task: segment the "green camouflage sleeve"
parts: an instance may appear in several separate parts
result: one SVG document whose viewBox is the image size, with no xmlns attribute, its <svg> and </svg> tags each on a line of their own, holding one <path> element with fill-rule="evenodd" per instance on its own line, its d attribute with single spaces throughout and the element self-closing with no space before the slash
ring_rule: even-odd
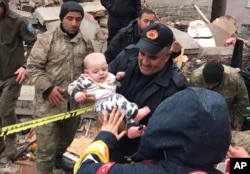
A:
<svg viewBox="0 0 250 174">
<path fill-rule="evenodd" d="M 41 90 L 44 91 L 54 84 L 50 81 L 50 80 L 45 71 L 46 69 L 45 65 L 46 67 L 47 58 L 50 48 L 51 43 L 50 45 L 51 40 L 50 37 L 46 37 L 43 35 L 39 35 L 38 38 L 33 47 L 27 61 L 27 70 L 29 77 L 36 88 Z"/>
<path fill-rule="evenodd" d="M 236 97 L 236 114 L 234 120 L 235 124 L 236 123 L 242 124 L 244 120 L 244 117 L 249 116 L 249 114 L 247 110 L 246 109 L 247 106 L 249 106 L 249 102 L 248 93 L 247 89 L 243 80 L 240 76 L 238 79 L 238 83 L 237 90 L 238 88 L 238 93 Z"/>
</svg>

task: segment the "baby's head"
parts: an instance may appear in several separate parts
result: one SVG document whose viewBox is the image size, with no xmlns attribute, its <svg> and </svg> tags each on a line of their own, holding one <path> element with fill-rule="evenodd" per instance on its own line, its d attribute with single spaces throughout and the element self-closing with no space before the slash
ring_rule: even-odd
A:
<svg viewBox="0 0 250 174">
<path fill-rule="evenodd" d="M 104 54 L 95 52 L 89 54 L 84 58 L 83 62 L 84 66 L 84 70 L 83 73 L 87 75 L 93 80 L 96 82 L 100 83 L 104 81 L 105 81 L 108 76 L 108 65 L 105 58 Z"/>
</svg>

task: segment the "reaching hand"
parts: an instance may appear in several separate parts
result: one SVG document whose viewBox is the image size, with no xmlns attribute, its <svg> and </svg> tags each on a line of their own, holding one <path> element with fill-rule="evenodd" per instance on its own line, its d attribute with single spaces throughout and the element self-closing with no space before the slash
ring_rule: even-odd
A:
<svg viewBox="0 0 250 174">
<path fill-rule="evenodd" d="M 108 120 L 108 115 L 109 114 L 105 113 L 101 115 L 98 115 L 99 119 L 100 120 L 102 124 L 101 131 L 107 131 L 111 133 L 119 140 L 127 133 L 125 132 L 127 131 L 123 130 L 119 132 L 119 128 L 120 124 L 122 124 L 124 118 L 124 114 L 121 114 L 120 110 L 115 108 L 116 109 L 113 109 Z"/>
<path fill-rule="evenodd" d="M 89 94 L 85 92 L 77 92 L 74 97 L 74 98 L 76 102 L 81 102 L 83 104 L 94 104 L 96 100 L 94 96 Z"/>
<path fill-rule="evenodd" d="M 17 83 L 21 84 L 26 80 L 27 76 L 26 69 L 24 67 L 20 67 L 15 73 L 17 75 L 16 82 L 19 82 Z"/>
<path fill-rule="evenodd" d="M 122 80 L 125 76 L 125 72 L 119 71 L 121 72 L 117 72 L 116 77 L 117 80 Z"/>
<path fill-rule="evenodd" d="M 176 53 L 181 51 L 182 46 L 178 41 L 174 41 L 171 47 L 170 52 L 175 52 Z"/>
<path fill-rule="evenodd" d="M 74 97 L 75 101 L 77 102 L 81 102 L 85 100 L 87 98 L 86 93 L 81 92 L 77 92 Z"/>
</svg>

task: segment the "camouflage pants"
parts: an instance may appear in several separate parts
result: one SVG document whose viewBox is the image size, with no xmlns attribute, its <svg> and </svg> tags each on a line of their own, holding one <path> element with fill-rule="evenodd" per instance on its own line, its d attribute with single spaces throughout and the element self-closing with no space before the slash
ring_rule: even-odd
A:
<svg viewBox="0 0 250 174">
<path fill-rule="evenodd" d="M 75 117 L 49 124 L 39 127 L 35 128 L 36 133 L 37 137 L 38 150 L 37 151 L 37 167 L 39 174 L 48 174 L 52 173 L 53 168 L 55 164 L 55 156 L 58 155 L 62 155 L 67 149 L 73 140 L 77 129 L 79 125 L 80 117 Z"/>
<path fill-rule="evenodd" d="M 20 94 L 21 85 L 16 82 L 16 77 L 13 77 L 3 81 L 0 80 L 0 119 L 0 127 L 9 125 L 17 123 L 16 122 L 16 118 L 15 109 L 17 100 Z M 6 147 L 13 147 L 15 142 L 16 134 L 10 134 L 12 135 L 7 135 L 5 138 L 6 141 L 5 144 Z M 0 145 L 2 145 L 4 144 L 3 137 L 0 137 Z M 10 144 L 7 143 L 12 143 Z"/>
</svg>

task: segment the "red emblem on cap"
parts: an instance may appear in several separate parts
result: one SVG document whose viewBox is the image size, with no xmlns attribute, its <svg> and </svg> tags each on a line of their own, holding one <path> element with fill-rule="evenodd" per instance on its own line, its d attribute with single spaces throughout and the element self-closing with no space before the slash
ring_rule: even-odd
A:
<svg viewBox="0 0 250 174">
<path fill-rule="evenodd" d="M 157 37 L 158 39 L 158 32 L 155 30 L 150 30 L 146 33 L 146 37 L 152 40 L 156 39 Z"/>
</svg>

